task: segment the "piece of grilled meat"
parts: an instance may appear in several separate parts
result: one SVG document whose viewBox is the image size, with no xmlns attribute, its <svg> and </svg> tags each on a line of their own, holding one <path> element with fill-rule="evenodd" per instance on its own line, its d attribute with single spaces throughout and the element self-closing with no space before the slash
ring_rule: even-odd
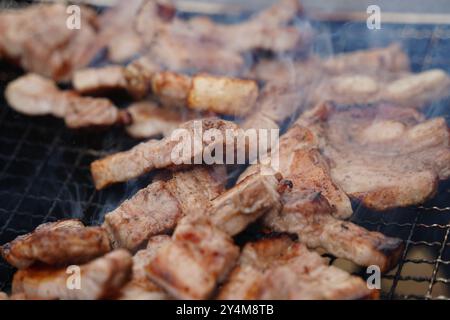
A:
<svg viewBox="0 0 450 320">
<path fill-rule="evenodd" d="M 97 189 L 101 189 L 112 184 L 129 180 L 137 177 L 152 170 L 190 164 L 201 164 L 203 159 L 203 155 L 210 154 L 217 147 L 228 148 L 232 146 L 234 151 L 234 141 L 228 141 L 226 131 L 238 134 L 238 127 L 233 122 L 212 118 L 203 119 L 188 121 L 178 127 L 180 130 L 177 134 L 173 134 L 161 140 L 151 140 L 140 144 L 127 151 L 117 153 L 95 161 L 91 165 L 91 171 L 94 182 Z M 219 130 L 222 138 L 220 138 L 210 143 L 204 140 L 203 133 L 211 129 Z"/>
<path fill-rule="evenodd" d="M 253 300 L 262 299 L 303 300 L 324 299 L 328 300 L 337 299 L 364 299 L 378 297 L 378 292 L 369 289 L 363 280 L 333 266 L 329 266 L 327 260 L 316 253 L 308 250 L 305 246 L 300 243 L 294 242 L 285 236 L 275 238 L 269 238 L 246 244 L 241 254 L 238 264 L 231 274 L 228 280 L 219 292 L 218 299 L 229 300 Z"/>
<path fill-rule="evenodd" d="M 131 279 L 120 291 L 118 299 L 123 300 L 166 300 L 171 297 L 148 278 L 145 268 L 152 260 L 155 256 L 158 250 L 172 239 L 166 235 L 151 237 L 146 248 L 139 251 L 133 256 L 133 263 Z"/>
<path fill-rule="evenodd" d="M 176 298 L 183 299 L 206 299 L 211 295 L 217 284 L 225 279 L 238 257 L 239 249 L 233 242 L 232 238 L 213 224 L 205 217 L 194 215 L 185 218 L 178 224 L 171 241 L 160 249 L 146 269 L 148 276 L 155 282 Z"/>
<path fill-rule="evenodd" d="M 292 182 L 292 187 L 282 196 L 283 210 L 271 210 L 262 218 L 263 224 L 275 231 L 292 233 L 298 235 L 300 241 L 310 248 L 323 248 L 328 252 L 336 256 L 348 259 L 362 266 L 377 265 L 384 271 L 388 270 L 396 264 L 403 249 L 403 244 L 401 240 L 386 237 L 380 233 L 369 231 L 350 222 L 343 221 L 339 219 L 348 218 L 352 213 L 352 208 L 348 197 L 340 186 L 333 179 L 328 161 L 320 152 L 318 138 L 314 136 L 312 132 L 296 123 L 280 140 L 279 153 L 280 172 L 284 178 Z M 260 169 L 260 166 L 254 165 L 241 175 L 241 179 Z"/>
<path fill-rule="evenodd" d="M 111 249 L 107 232 L 102 227 L 86 227 L 78 220 L 61 220 L 61 221 L 43 224 L 38 227 L 31 233 L 17 237 L 16 239 L 4 245 L 0 249 L 1 253 L 5 260 L 17 268 L 22 269 L 26 268 L 37 262 L 44 263 L 50 265 L 60 265 L 75 264 L 87 262 L 110 251 Z"/>
<path fill-rule="evenodd" d="M 82 97 L 71 91 L 63 91 L 58 88 L 53 81 L 40 76 L 36 74 L 28 74 L 9 83 L 5 91 L 5 96 L 10 106 L 17 111 L 24 114 L 36 116 L 39 115 L 52 115 L 59 118 L 64 118 L 66 124 L 69 128 L 98 127 L 110 126 L 116 124 L 125 124 L 130 121 L 129 116 L 126 111 L 121 111 L 107 99 L 99 98 Z"/>
<path fill-rule="evenodd" d="M 382 104 L 376 106 L 339 108 L 329 103 L 323 103 L 301 117 L 299 123 L 309 129 L 318 141 L 318 147 L 331 164 L 331 175 L 334 181 L 343 188 L 348 195 L 359 200 L 368 207 L 377 210 L 385 210 L 391 208 L 421 204 L 435 193 L 439 179 L 447 179 L 450 174 L 450 143 L 449 130 L 444 118 L 424 119 L 422 115 L 412 109 Z"/>
<path fill-rule="evenodd" d="M 373 104 L 383 102 L 389 102 L 400 106 L 420 108 L 426 106 L 430 103 L 450 96 L 450 76 L 438 68 L 418 73 L 407 73 L 379 75 L 375 76 L 366 74 L 342 74 L 332 77 L 323 79 L 317 87 L 312 92 L 308 102 L 311 105 L 316 105 L 321 102 L 328 101 L 343 105 L 366 104 Z"/>
<path fill-rule="evenodd" d="M 15 10 L 3 10 L 0 14 L 0 51 L 3 57 L 19 63 L 24 69 L 53 79 L 57 81 L 66 81 L 70 79 L 72 72 L 88 64 L 101 47 L 97 41 L 96 21 L 97 19 L 95 11 L 81 5 L 79 17 L 81 28 L 70 28 L 71 17 L 67 14 L 67 5 L 59 4 L 41 4 Z"/>
<path fill-rule="evenodd" d="M 280 193 L 284 192 L 283 184 L 278 175 L 262 175 L 258 173 L 249 177 L 212 201 L 210 206 L 199 206 L 189 215 L 182 219 L 175 230 L 172 241 L 158 252 L 147 268 L 149 277 L 177 298 L 202 299 L 210 297 L 217 284 L 224 280 L 236 261 L 239 250 L 234 244 L 231 237 L 242 231 L 250 224 L 270 210 L 277 210 L 280 206 Z"/>
<path fill-rule="evenodd" d="M 104 225 L 110 236 L 113 246 L 117 248 L 126 248 L 133 251 L 137 250 L 152 236 L 163 234 L 173 231 L 179 219 L 191 212 L 195 212 L 209 207 L 210 201 L 223 192 L 226 176 L 223 167 L 197 167 L 189 170 L 174 172 L 172 178 L 166 181 L 156 181 L 140 191 L 130 199 L 121 204 L 118 208 L 106 215 Z"/>
<path fill-rule="evenodd" d="M 14 276 L 12 286 L 12 294 L 24 294 L 27 299 L 50 299 L 73 300 L 89 300 L 110 298 L 115 296 L 130 277 L 132 265 L 132 256 L 125 250 L 120 249 L 111 252 L 86 264 L 79 266 L 79 273 L 75 270 L 71 272 L 65 268 L 58 268 L 43 266 L 37 266 L 17 271 Z M 76 287 L 77 281 L 74 277 L 80 276 L 79 289 Z M 74 289 L 68 284 L 74 285 Z"/>
</svg>

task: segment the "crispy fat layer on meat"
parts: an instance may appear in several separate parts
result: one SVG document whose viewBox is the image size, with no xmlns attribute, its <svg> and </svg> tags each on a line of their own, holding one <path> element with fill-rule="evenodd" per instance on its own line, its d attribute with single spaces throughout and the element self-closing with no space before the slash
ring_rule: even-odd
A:
<svg viewBox="0 0 450 320">
<path fill-rule="evenodd" d="M 193 169 L 174 173 L 172 178 L 167 181 L 158 181 L 151 184 L 146 188 L 141 190 L 130 199 L 121 204 L 118 208 L 105 216 L 104 226 L 109 233 L 114 247 L 126 248 L 133 251 L 139 249 L 147 240 L 153 236 L 171 232 L 175 227 L 180 218 L 185 215 L 208 207 L 211 199 L 217 197 L 223 190 L 224 178 L 225 174 L 217 171 L 220 169 L 199 167 Z"/>
<path fill-rule="evenodd" d="M 363 280 L 333 266 L 329 266 L 326 260 L 316 253 L 310 251 L 300 243 L 294 243 L 287 236 L 271 239 L 264 239 L 254 243 L 247 244 L 243 250 L 238 265 L 233 271 L 228 281 L 221 290 L 218 299 L 253 299 L 287 299 L 294 300 L 307 299 L 361 299 L 368 298 L 374 295 L 367 287 Z"/>
<path fill-rule="evenodd" d="M 110 251 L 110 245 L 108 235 L 104 229 L 99 227 L 85 227 L 79 220 L 63 220 L 58 222 L 42 224 L 32 232 L 28 234 L 20 236 L 11 242 L 4 245 L 0 248 L 2 256 L 12 265 L 20 269 L 26 268 L 37 262 L 44 263 L 50 265 L 63 265 L 87 262 Z"/>
<path fill-rule="evenodd" d="M 319 104 L 314 110 L 303 115 L 299 122 L 311 130 L 315 136 L 320 138 L 319 147 L 332 164 L 331 173 L 333 179 L 352 197 L 359 199 L 367 206 L 376 210 L 384 210 L 401 206 L 420 204 L 435 193 L 438 179 L 447 179 L 449 174 L 450 152 L 449 131 L 444 118 L 425 120 L 416 111 L 406 108 L 398 108 L 384 104 L 373 107 L 338 110 L 330 104 Z"/>
<path fill-rule="evenodd" d="M 36 267 L 20 270 L 14 275 L 12 290 L 13 294 L 24 294 L 27 299 L 54 299 L 71 300 L 75 299 L 86 300 L 90 300 L 106 298 L 114 296 L 128 280 L 131 274 L 132 262 L 132 256 L 125 250 L 115 250 L 86 264 L 80 266 L 80 277 L 81 275 L 80 289 L 69 289 L 68 283 L 73 284 L 70 278 L 71 274 L 66 272 L 66 268 Z"/>
<path fill-rule="evenodd" d="M 233 267 L 239 255 L 239 248 L 233 244 L 231 237 L 210 223 L 207 219 L 188 216 L 178 225 L 171 242 L 159 249 L 155 257 L 147 268 L 149 277 L 173 296 L 182 299 L 205 299 L 211 296 L 218 282 L 223 281 Z"/>
<path fill-rule="evenodd" d="M 53 82 L 36 74 L 28 74 L 9 83 L 5 93 L 6 98 L 10 106 L 17 111 L 29 115 L 52 115 L 57 117 L 64 118 L 66 125 L 70 128 L 77 128 L 99 126 L 110 126 L 116 124 L 120 124 L 129 122 L 128 115 L 124 112 L 120 111 L 108 99 L 98 98 L 82 97 L 72 92 L 59 90 Z"/>
<path fill-rule="evenodd" d="M 111 184 L 126 181 L 156 169 L 172 167 L 177 165 L 193 163 L 200 156 L 209 152 L 216 147 L 225 146 L 229 143 L 234 145 L 234 141 L 226 141 L 226 130 L 237 132 L 237 126 L 231 122 L 218 119 L 200 119 L 186 122 L 179 127 L 181 136 L 177 135 L 172 135 L 161 140 L 157 141 L 153 140 L 139 144 L 130 150 L 111 155 L 102 159 L 94 161 L 91 165 L 91 171 L 96 188 L 101 189 Z M 200 140 L 203 138 L 198 136 L 201 132 L 205 132 L 210 129 L 219 130 L 224 138 L 210 143 Z M 189 151 L 184 138 L 196 142 L 196 146 Z"/>
<path fill-rule="evenodd" d="M 187 99 L 188 107 L 194 109 L 211 111 L 222 114 L 226 114 L 238 116 L 243 116 L 249 113 L 254 106 L 259 92 L 255 81 L 249 80 L 235 79 L 223 77 L 215 77 L 207 75 L 198 75 L 193 77 L 192 81 L 192 85 Z"/>
</svg>

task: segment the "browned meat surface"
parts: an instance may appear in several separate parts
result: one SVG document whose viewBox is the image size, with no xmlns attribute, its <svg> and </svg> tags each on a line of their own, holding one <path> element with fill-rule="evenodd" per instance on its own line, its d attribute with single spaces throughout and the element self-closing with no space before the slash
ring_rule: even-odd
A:
<svg viewBox="0 0 450 320">
<path fill-rule="evenodd" d="M 101 189 L 112 184 L 129 180 L 156 169 L 172 167 L 183 164 L 192 164 L 196 163 L 198 157 L 204 154 L 210 154 L 208 150 L 213 150 L 217 146 L 223 146 L 227 147 L 227 144 L 234 144 L 234 141 L 226 141 L 226 139 L 218 139 L 212 143 L 208 143 L 200 140 L 197 136 L 199 132 L 204 132 L 210 129 L 217 129 L 222 133 L 222 137 L 226 137 L 225 130 L 231 130 L 231 132 L 237 132 L 237 127 L 233 122 L 212 118 L 210 119 L 191 120 L 178 127 L 184 129 L 192 141 L 198 142 L 197 148 L 192 148 L 191 152 L 184 152 L 184 154 L 177 154 L 183 150 L 176 151 L 174 148 L 180 145 L 186 138 L 170 136 L 158 141 L 152 140 L 142 143 L 127 151 L 114 154 L 102 159 L 94 161 L 91 165 L 91 171 L 96 188 Z"/>
<path fill-rule="evenodd" d="M 271 229 L 278 232 L 285 232 L 297 234 L 301 242 L 312 248 L 322 247 L 328 252 L 336 256 L 348 259 L 364 266 L 376 264 L 383 270 L 388 270 L 396 264 L 403 249 L 402 241 L 386 237 L 379 233 L 368 231 L 349 222 L 344 222 L 338 219 L 347 218 L 353 213 L 350 202 L 340 185 L 334 182 L 327 158 L 320 153 L 318 139 L 311 131 L 296 124 L 280 139 L 279 157 L 281 174 L 293 184 L 293 188 L 282 196 L 283 210 L 270 210 L 263 218 L 263 223 Z M 245 177 L 257 170 L 259 166 L 252 166 L 240 177 Z"/>
<path fill-rule="evenodd" d="M 0 52 L 6 57 L 19 63 L 25 70 L 43 75 L 59 81 L 65 81 L 69 79 L 73 71 L 82 67 L 89 63 L 96 53 L 101 48 L 96 41 L 97 32 L 96 27 L 96 16 L 95 12 L 85 7 L 81 7 L 81 28 L 72 30 L 65 25 L 69 16 L 66 11 L 67 7 L 63 4 L 53 4 L 51 5 L 35 5 L 16 10 L 5 10 L 0 13 Z"/>
<path fill-rule="evenodd" d="M 303 115 L 299 123 L 310 129 L 318 141 L 318 145 L 324 156 L 328 158 L 331 164 L 331 177 L 350 196 L 360 200 L 365 205 L 376 210 L 380 210 L 423 203 L 435 193 L 438 180 L 448 178 L 450 174 L 449 130 L 443 118 L 424 120 L 423 116 L 411 109 L 382 105 L 371 107 L 360 107 L 340 109 L 329 104 L 320 104 L 312 111 Z"/>
<path fill-rule="evenodd" d="M 251 223 L 255 221 L 270 210 L 281 210 L 281 201 L 279 191 L 280 177 L 272 175 L 262 175 L 258 173 L 247 177 L 232 188 L 219 196 L 212 201 L 212 206 L 210 216 L 211 222 L 230 235 L 235 235 L 242 231 Z"/>
<path fill-rule="evenodd" d="M 152 78 L 151 85 L 153 93 L 163 106 L 178 108 L 183 108 L 187 106 L 188 96 L 191 89 L 192 83 L 192 77 L 179 73 L 171 72 L 165 71 L 167 72 L 161 72 L 155 73 Z"/>
<path fill-rule="evenodd" d="M 350 260 L 363 266 L 377 265 L 384 272 L 389 270 L 396 265 L 403 251 L 404 246 L 400 239 L 386 237 L 382 234 L 377 232 L 371 232 L 350 222 L 338 220 L 331 215 L 333 211 L 325 197 L 316 192 L 306 189 L 302 190 L 302 180 L 293 180 L 294 187 L 291 192 L 287 192 L 283 198 L 284 207 L 281 212 L 270 211 L 263 219 L 263 223 L 274 231 L 291 233 L 298 235 L 300 241 L 310 248 L 322 248 L 332 255 Z"/>
<path fill-rule="evenodd" d="M 219 195 L 223 190 L 224 179 L 225 175 L 222 168 L 205 168 L 199 167 L 191 170 L 175 172 L 172 178 L 167 181 L 157 181 L 151 184 L 146 188 L 139 191 L 135 196 L 121 204 L 118 208 L 105 216 L 104 226 L 109 233 L 114 247 L 122 247 L 133 251 L 139 249 L 147 240 L 153 236 L 171 232 L 175 227 L 179 219 L 185 215 L 200 209 L 208 208 L 211 200 Z"/>
<path fill-rule="evenodd" d="M 145 268 L 152 260 L 155 256 L 158 250 L 170 241 L 170 237 L 166 235 L 156 236 L 150 239 L 148 243 L 147 248 L 139 251 L 133 256 L 133 265 L 131 279 L 121 290 L 118 298 L 122 300 L 165 300 L 170 298 L 168 294 L 166 293 L 147 277 L 147 273 Z"/>
<path fill-rule="evenodd" d="M 149 58 L 144 56 L 131 62 L 125 69 L 125 74 L 124 75 L 127 82 L 127 89 L 130 94 L 137 100 L 141 99 L 148 95 L 151 90 L 152 86 L 152 80 L 154 75 L 161 70 L 160 66 L 159 66 Z"/>
<path fill-rule="evenodd" d="M 179 223 L 176 229 L 171 242 L 161 248 L 146 269 L 149 277 L 173 296 L 180 299 L 205 299 L 211 296 L 217 284 L 225 279 L 238 257 L 239 253 L 239 248 L 235 246 L 230 236 L 209 222 L 205 217 L 193 216 L 188 216 Z"/>
<path fill-rule="evenodd" d="M 20 269 L 26 268 L 37 262 L 53 265 L 61 265 L 81 263 L 89 261 L 110 251 L 110 246 L 108 235 L 104 229 L 99 227 L 85 227 L 79 220 L 63 220 L 58 222 L 42 224 L 32 232 L 28 234 L 20 236 L 11 242 L 4 245 L 0 248 L 1 253 L 5 260 L 14 266 Z"/>
<path fill-rule="evenodd" d="M 121 111 L 107 99 L 99 98 L 82 97 L 70 91 L 61 91 L 52 81 L 35 74 L 28 74 L 9 83 L 5 91 L 5 96 L 10 106 L 17 111 L 29 115 L 52 115 L 64 119 L 67 126 L 74 129 L 86 127 L 105 126 L 110 126 L 116 124 L 129 123 L 129 115 L 125 112 Z"/>
<path fill-rule="evenodd" d="M 264 239 L 257 242 L 247 244 L 243 250 L 238 265 L 233 271 L 229 279 L 219 293 L 218 299 L 254 300 L 259 299 L 289 299 L 293 300 L 332 299 L 363 299 L 378 296 L 376 292 L 369 290 L 363 280 L 333 266 L 329 266 L 327 260 L 316 253 L 310 251 L 300 243 L 296 243 L 285 237 L 269 239 Z"/>
<path fill-rule="evenodd" d="M 86 264 L 80 266 L 80 272 L 81 278 L 80 289 L 70 289 L 67 285 L 70 276 L 74 276 L 66 272 L 66 268 L 54 268 L 41 266 L 20 270 L 14 275 L 12 290 L 13 294 L 24 294 L 27 299 L 36 299 L 91 300 L 113 297 L 128 280 L 131 274 L 132 262 L 132 256 L 125 250 L 115 250 Z"/>
</svg>

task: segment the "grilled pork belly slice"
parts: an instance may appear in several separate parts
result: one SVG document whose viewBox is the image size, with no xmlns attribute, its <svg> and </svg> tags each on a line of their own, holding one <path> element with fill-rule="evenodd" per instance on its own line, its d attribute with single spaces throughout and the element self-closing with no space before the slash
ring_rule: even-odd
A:
<svg viewBox="0 0 450 320">
<path fill-rule="evenodd" d="M 193 77 L 191 86 L 187 100 L 187 107 L 198 110 L 205 110 L 212 111 L 217 113 L 238 116 L 243 116 L 249 113 L 254 106 L 258 95 L 258 88 L 255 81 L 250 80 L 234 79 L 223 77 L 216 77 L 205 75 L 198 75 Z"/>
<path fill-rule="evenodd" d="M 18 294 L 23 293 L 27 299 L 50 299 L 73 300 L 88 300 L 101 299 L 113 297 L 128 280 L 131 274 L 132 262 L 132 256 L 125 250 L 120 249 L 111 252 L 86 264 L 80 266 L 80 274 L 81 278 L 80 289 L 69 289 L 68 284 L 72 275 L 67 273 L 65 268 L 55 268 L 39 266 L 21 270 L 15 273 L 12 285 L 12 294 Z"/>
<path fill-rule="evenodd" d="M 422 107 L 433 101 L 448 97 L 450 89 L 450 77 L 443 71 L 438 69 L 434 69 L 415 74 L 408 73 L 402 74 L 388 74 L 381 76 L 350 74 L 344 74 L 324 79 L 312 93 L 310 104 L 315 105 L 323 101 L 333 101 L 334 103 L 346 105 L 359 104 L 366 104 L 382 102 L 390 102 L 400 106 L 417 107 Z"/>
<path fill-rule="evenodd" d="M 444 118 L 425 119 L 413 109 L 399 108 L 384 104 L 372 107 L 359 107 L 339 109 L 328 103 L 318 105 L 313 111 L 304 114 L 298 122 L 308 128 L 319 141 L 319 146 L 324 156 L 328 158 L 331 164 L 331 175 L 334 181 L 343 188 L 348 195 L 359 200 L 368 207 L 377 210 L 386 210 L 391 208 L 421 204 L 435 193 L 439 179 L 447 179 L 450 174 L 449 163 L 450 165 L 449 131 Z"/>
<path fill-rule="evenodd" d="M 166 235 L 159 236 L 156 236 L 151 238 L 148 243 L 147 248 L 139 251 L 133 256 L 133 263 L 131 279 L 121 290 L 118 298 L 121 300 L 166 300 L 170 298 L 167 293 L 166 293 L 147 277 L 146 267 L 152 260 L 155 256 L 158 250 L 170 241 L 170 237 Z"/>
<path fill-rule="evenodd" d="M 105 91 L 117 89 L 126 89 L 127 83 L 125 76 L 125 71 L 124 67 L 112 65 L 101 68 L 90 68 L 79 70 L 75 72 L 72 80 L 72 84 L 74 88 L 77 92 L 83 93 L 91 93 L 99 91 Z"/>
<path fill-rule="evenodd" d="M 187 112 L 183 114 L 167 108 L 163 108 L 149 101 L 141 101 L 128 106 L 127 110 L 131 118 L 131 124 L 126 127 L 126 132 L 133 138 L 141 139 L 155 137 L 162 135 L 165 136 L 169 136 L 172 132 L 175 129 L 183 123 L 183 120 L 187 120 L 195 116 L 191 113 Z"/>
<path fill-rule="evenodd" d="M 0 51 L 4 57 L 18 62 L 24 69 L 53 79 L 57 81 L 65 81 L 69 79 L 73 71 L 87 65 L 97 52 L 101 48 L 96 41 L 97 32 L 96 27 L 96 13 L 86 7 L 81 6 L 80 16 L 82 29 L 71 29 L 67 27 L 68 16 L 67 7 L 63 4 L 42 5 L 42 4 L 15 10 L 3 10 L 0 14 Z"/>
<path fill-rule="evenodd" d="M 329 266 L 327 260 L 316 253 L 310 251 L 302 244 L 294 242 L 287 237 L 283 236 L 278 238 L 266 239 L 246 244 L 241 254 L 238 264 L 218 295 L 218 299 L 248 300 L 265 299 L 303 300 L 322 299 L 362 299 L 378 296 L 368 288 L 363 280 L 333 266 Z"/>
<path fill-rule="evenodd" d="M 5 260 L 17 268 L 22 269 L 26 268 L 37 262 L 44 263 L 50 265 L 62 265 L 82 263 L 87 262 L 106 253 L 111 250 L 108 235 L 104 229 L 100 227 L 86 227 L 78 220 L 62 220 L 62 221 L 43 224 L 38 227 L 32 232 L 28 234 L 20 236 L 11 242 L 4 245 L 0 248 L 1 253 Z"/>
<path fill-rule="evenodd" d="M 181 154 L 176 153 L 176 147 L 186 143 L 187 137 L 167 137 L 161 140 L 152 140 L 140 144 L 129 150 L 111 155 L 99 160 L 94 161 L 91 165 L 91 171 L 95 185 L 98 190 L 112 184 L 129 180 L 156 169 L 168 168 L 183 164 L 191 164 L 197 161 L 196 159 L 204 154 L 208 154 L 217 147 L 223 147 L 234 146 L 234 141 L 227 141 L 226 136 L 227 130 L 238 134 L 238 128 L 234 123 L 218 119 L 210 118 L 188 121 L 183 124 L 178 128 L 186 130 L 191 141 L 195 142 L 194 148 L 191 148 L 191 152 L 185 152 Z M 210 129 L 216 129 L 220 131 L 222 139 L 209 143 L 203 141 L 201 134 Z M 174 163 L 174 155 L 178 163 Z"/>
<path fill-rule="evenodd" d="M 81 97 L 73 92 L 60 90 L 52 81 L 35 74 L 28 74 L 9 83 L 5 91 L 5 96 L 10 106 L 17 111 L 29 115 L 52 115 L 60 118 L 64 118 L 66 125 L 70 128 L 78 128 L 100 126 L 110 126 L 116 124 L 120 124 L 129 122 L 129 117 L 127 113 L 118 109 L 108 99 L 97 98 Z"/>
<path fill-rule="evenodd" d="M 278 175 L 264 175 L 256 173 L 213 200 L 210 205 L 199 205 L 187 216 L 180 221 L 169 244 L 158 251 L 156 255 L 147 268 L 150 278 L 160 285 L 176 298 L 203 299 L 210 297 L 217 284 L 224 280 L 236 261 L 240 249 L 233 244 L 231 237 L 243 230 L 250 224 L 269 210 L 280 209 L 280 193 L 285 191 Z"/>
<path fill-rule="evenodd" d="M 301 83 L 310 82 L 315 79 L 321 78 L 338 76 L 344 74 L 379 75 L 404 73 L 409 71 L 409 58 L 398 44 L 394 44 L 383 48 L 378 48 L 362 50 L 339 54 L 326 59 L 322 59 L 316 56 L 309 57 L 307 60 L 293 61 L 289 59 L 267 60 L 262 60 L 254 66 L 249 76 L 260 81 L 278 83 L 292 82 L 294 80 Z"/>
<path fill-rule="evenodd" d="M 239 255 L 239 249 L 233 242 L 232 238 L 213 224 L 205 217 L 191 215 L 183 219 L 178 225 L 170 242 L 159 249 L 156 255 L 146 269 L 149 277 L 173 296 L 179 299 L 205 299 L 211 296 L 218 282 L 223 281 L 233 267 Z"/>
<path fill-rule="evenodd" d="M 255 221 L 270 210 L 281 210 L 281 204 L 279 191 L 285 191 L 280 189 L 280 175 L 264 175 L 257 173 L 247 177 L 241 181 L 232 188 L 219 196 L 212 201 L 210 216 L 212 223 L 230 235 L 235 235 L 241 232 L 251 223 Z"/>
<path fill-rule="evenodd" d="M 110 236 L 113 246 L 117 248 L 126 248 L 132 251 L 139 249 L 147 240 L 153 236 L 171 232 L 181 217 L 193 211 L 202 210 L 210 205 L 210 200 L 218 196 L 223 190 L 224 178 L 225 174 L 222 168 L 213 167 L 209 168 L 198 167 L 191 170 L 177 172 L 173 173 L 173 177 L 167 181 L 156 181 L 140 191 L 130 199 L 121 204 L 118 208 L 106 215 L 104 225 Z"/>
<path fill-rule="evenodd" d="M 334 256 L 350 260 L 361 266 L 377 265 L 382 272 L 386 272 L 396 265 L 403 251 L 404 246 L 402 240 L 394 238 L 389 238 L 378 232 L 371 232 L 350 222 L 337 219 L 332 215 L 333 210 L 326 199 L 321 194 L 309 189 L 302 189 L 302 184 L 304 180 L 291 177 L 294 187 L 292 191 L 285 193 L 282 199 L 284 208 L 281 212 L 271 211 L 263 217 L 263 224 L 275 231 L 291 233 L 298 235 L 299 241 L 311 249 L 322 248 Z"/>
<path fill-rule="evenodd" d="M 338 219 L 348 218 L 352 213 L 352 208 L 348 197 L 339 185 L 334 182 L 331 174 L 331 170 L 326 158 L 319 151 L 319 140 L 312 132 L 296 124 L 280 139 L 279 152 L 280 172 L 285 178 L 292 182 L 292 190 L 282 196 L 283 210 L 269 210 L 262 220 L 265 225 L 275 231 L 293 233 L 298 235 L 300 241 L 311 248 L 321 247 L 333 255 L 351 260 L 360 265 L 366 266 L 376 264 L 384 271 L 388 270 L 396 264 L 403 248 L 402 240 L 385 237 L 379 233 L 368 231 L 349 222 L 343 222 Z M 241 175 L 241 179 L 259 170 L 259 166 L 251 166 Z"/>
<path fill-rule="evenodd" d="M 431 102 L 448 97 L 450 94 L 450 76 L 445 71 L 438 69 L 434 69 L 409 75 L 389 83 L 381 94 L 380 101 L 388 101 L 405 106 L 424 106 Z"/>
</svg>

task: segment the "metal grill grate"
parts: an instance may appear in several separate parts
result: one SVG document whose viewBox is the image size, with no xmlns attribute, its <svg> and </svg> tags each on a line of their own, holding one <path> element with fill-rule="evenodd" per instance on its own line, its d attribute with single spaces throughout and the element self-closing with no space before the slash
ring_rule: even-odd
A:
<svg viewBox="0 0 450 320">
<path fill-rule="evenodd" d="M 125 135 L 120 129 L 103 132 L 74 132 L 66 129 L 61 121 L 50 118 L 31 118 L 20 115 L 8 108 L 4 99 L 0 98 L 0 244 L 5 243 L 45 222 L 72 217 L 80 218 L 87 224 L 99 224 L 104 214 L 113 209 L 120 203 L 148 183 L 150 177 L 145 177 L 133 182 L 116 186 L 101 192 L 96 192 L 90 179 L 89 166 L 90 162 L 108 153 L 129 148 L 136 143 Z M 443 182 L 436 198 L 420 207 L 400 209 L 382 213 L 375 213 L 356 206 L 353 221 L 371 230 L 378 230 L 388 235 L 403 238 L 407 244 L 400 263 L 395 269 L 382 277 L 382 297 L 389 299 L 450 299 L 450 182 Z M 331 53 L 343 52 L 375 46 L 383 46 L 393 41 L 401 41 L 411 57 L 413 69 L 417 71 L 439 66 L 450 73 L 450 61 L 447 57 L 450 50 L 450 31 L 449 27 L 431 26 L 416 27 L 397 25 L 383 26 L 383 30 L 371 31 L 362 24 L 321 23 L 314 26 L 319 30 L 314 49 Z M 14 270 L 0 258 L 0 290 L 8 290 Z M 449 103 L 445 100 L 427 110 L 430 116 L 442 115 L 450 119 Z M 0 82 L 2 93 L 5 84 L 19 73 L 6 65 L 0 65 Z M 364 271 L 344 261 L 332 259 L 333 263 L 365 277 Z"/>
</svg>

